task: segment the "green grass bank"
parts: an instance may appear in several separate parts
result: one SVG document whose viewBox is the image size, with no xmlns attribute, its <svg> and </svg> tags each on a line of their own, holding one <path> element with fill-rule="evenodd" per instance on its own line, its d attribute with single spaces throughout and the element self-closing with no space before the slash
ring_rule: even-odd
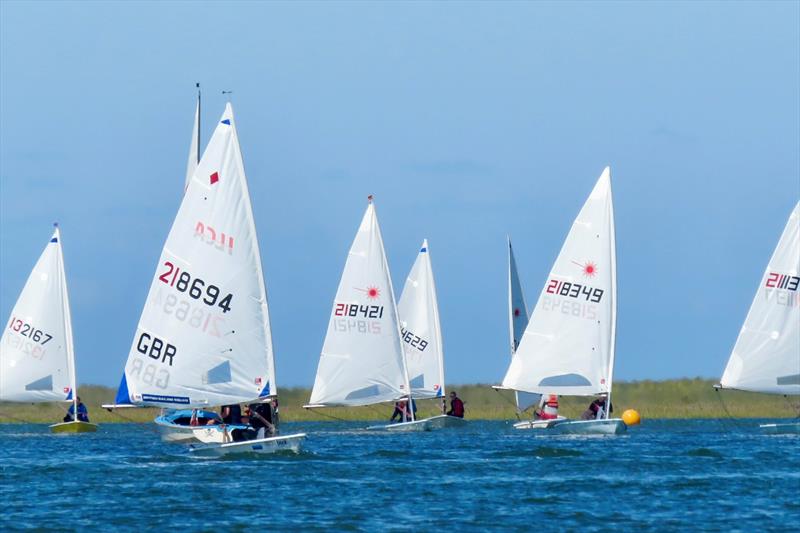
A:
<svg viewBox="0 0 800 533">
<path fill-rule="evenodd" d="M 800 405 L 797 398 L 732 391 L 714 391 L 712 380 L 696 378 L 678 380 L 622 382 L 615 384 L 613 401 L 616 416 L 629 408 L 635 408 L 644 419 L 723 418 L 730 416 L 738 418 L 797 418 Z M 388 419 L 392 411 L 391 404 L 354 408 L 337 408 L 309 411 L 301 407 L 309 398 L 310 390 L 303 388 L 284 388 L 279 391 L 282 421 L 302 421 L 342 419 L 347 420 L 375 420 Z M 465 403 L 467 417 L 473 419 L 503 420 L 516 418 L 511 391 L 495 391 L 487 385 L 453 385 L 447 390 L 456 390 Z M 80 388 L 80 395 L 90 411 L 90 420 L 100 423 L 150 422 L 158 414 L 158 409 L 121 409 L 111 413 L 101 408 L 100 404 L 113 402 L 116 390 L 107 387 L 86 385 Z M 48 403 L 44 404 L 22 404 L 0 403 L 0 423 L 24 422 L 49 423 L 62 420 L 67 404 Z M 578 417 L 589 403 L 590 398 L 560 398 L 560 413 L 569 417 Z M 418 401 L 419 416 L 438 414 L 438 401 Z"/>
</svg>

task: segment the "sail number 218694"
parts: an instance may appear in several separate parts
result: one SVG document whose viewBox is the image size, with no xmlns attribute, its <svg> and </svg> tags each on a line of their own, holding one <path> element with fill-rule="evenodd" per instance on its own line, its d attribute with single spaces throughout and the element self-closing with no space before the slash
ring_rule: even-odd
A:
<svg viewBox="0 0 800 533">
<path fill-rule="evenodd" d="M 192 275 L 186 271 L 182 271 L 170 261 L 165 261 L 164 265 L 168 270 L 160 274 L 158 279 L 182 293 L 186 293 L 192 298 L 202 302 L 209 306 L 217 306 L 221 308 L 223 313 L 230 311 L 230 307 L 233 295 L 230 293 L 220 300 L 219 298 L 221 293 L 218 286 L 211 284 L 206 285 L 205 281 Z"/>
</svg>

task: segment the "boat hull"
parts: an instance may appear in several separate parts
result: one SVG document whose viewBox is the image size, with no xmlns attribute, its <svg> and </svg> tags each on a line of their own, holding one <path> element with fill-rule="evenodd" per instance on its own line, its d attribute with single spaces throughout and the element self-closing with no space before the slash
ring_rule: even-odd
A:
<svg viewBox="0 0 800 533">
<path fill-rule="evenodd" d="M 307 435 L 303 433 L 284 435 L 259 439 L 238 442 L 221 444 L 193 444 L 188 448 L 192 455 L 204 457 L 219 457 L 240 454 L 244 455 L 263 454 L 271 454 L 279 452 L 290 451 L 297 453 L 300 451 L 301 446 Z"/>
<path fill-rule="evenodd" d="M 514 428 L 520 430 L 526 430 L 535 429 L 539 430 L 544 429 L 550 429 L 554 425 L 568 419 L 560 416 L 555 419 L 543 420 L 532 420 L 522 421 L 518 422 L 513 425 Z"/>
<path fill-rule="evenodd" d="M 554 433 L 559 434 L 582 435 L 618 435 L 624 433 L 627 429 L 627 425 L 620 419 L 581 420 L 571 420 L 567 419 L 562 421 L 557 421 L 548 429 Z"/>
<path fill-rule="evenodd" d="M 800 423 L 775 423 L 773 424 L 763 424 L 759 426 L 762 432 L 766 434 L 800 434 Z"/>
<path fill-rule="evenodd" d="M 431 431 L 440 429 L 462 427 L 468 422 L 462 418 L 446 415 L 440 415 L 432 417 L 408 422 L 371 426 L 366 430 L 382 430 L 396 432 Z"/>
<path fill-rule="evenodd" d="M 192 426 L 187 423 L 177 423 L 180 421 L 185 421 L 191 418 L 191 410 L 178 410 L 156 417 L 154 421 L 160 433 L 162 441 L 176 443 L 182 443 L 203 442 L 197 435 L 206 436 L 209 440 L 204 442 L 223 442 L 222 430 L 213 432 L 205 430 L 207 428 L 216 428 L 216 426 L 208 426 L 204 425 Z M 198 419 L 202 421 L 212 419 L 217 415 L 213 411 L 198 411 Z M 213 440 L 216 435 L 217 439 Z"/>
<path fill-rule="evenodd" d="M 98 426 L 95 424 L 79 421 L 71 421 L 69 422 L 65 422 L 54 424 L 49 426 L 52 433 L 63 434 L 70 434 L 96 432 Z"/>
</svg>

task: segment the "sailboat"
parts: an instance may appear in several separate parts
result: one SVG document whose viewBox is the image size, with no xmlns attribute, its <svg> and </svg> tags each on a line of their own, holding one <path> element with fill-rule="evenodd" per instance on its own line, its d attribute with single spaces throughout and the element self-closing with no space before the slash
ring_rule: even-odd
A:
<svg viewBox="0 0 800 533">
<path fill-rule="evenodd" d="M 116 398 L 116 406 L 124 404 L 187 410 L 223 405 L 266 401 L 277 395 L 269 312 L 256 231 L 232 107 L 228 103 L 187 188 L 161 254 L 130 350 L 123 377 Z M 227 426 L 181 426 L 174 424 L 167 430 L 190 432 L 208 444 L 191 448 L 199 455 L 221 455 L 237 452 L 266 453 L 287 449 L 297 451 L 306 435 L 301 433 L 240 442 L 228 442 Z"/>
<path fill-rule="evenodd" d="M 607 405 L 611 405 L 616 329 L 616 254 L 613 205 L 610 178 L 610 169 L 606 167 L 574 222 L 543 288 L 521 341 L 502 383 L 504 388 L 531 393 L 582 396 L 604 395 Z M 621 419 L 611 419 L 606 411 L 601 419 L 591 420 L 554 419 L 545 428 L 559 433 L 598 434 L 619 434 L 628 428 Z"/>
<path fill-rule="evenodd" d="M 0 339 L 0 401 L 33 403 L 67 401 L 73 404 L 74 421 L 50 425 L 51 431 L 55 433 L 80 433 L 96 431 L 97 425 L 76 420 L 78 411 L 74 352 L 69 301 L 67 289 L 60 230 L 56 223 L 53 234 L 33 269 L 12 311 L 10 319 Z"/>
<path fill-rule="evenodd" d="M 437 297 L 428 242 L 426 238 L 420 247 L 417 257 L 407 278 L 398 305 L 398 315 L 400 319 L 400 333 L 403 344 L 411 391 L 412 400 L 446 398 L 443 357 L 443 347 Z M 393 431 L 427 431 L 449 427 L 461 427 L 467 422 L 462 418 L 442 414 L 437 416 L 380 427 Z"/>
<path fill-rule="evenodd" d="M 721 379 L 718 388 L 733 389 L 771 394 L 800 395 L 800 201 L 794 207 L 772 256 L 768 264 Z M 760 426 L 766 433 L 800 433 L 800 421 L 789 423 L 765 424 Z"/>
<path fill-rule="evenodd" d="M 529 314 L 510 238 L 507 238 L 508 252 L 508 310 L 510 345 L 510 352 L 512 360 L 529 321 Z M 518 417 L 539 403 L 541 395 L 520 391 L 514 391 L 516 408 Z M 528 420 L 521 420 L 513 425 L 517 429 L 533 429 L 546 427 L 550 420 L 536 420 L 532 418 Z"/>
<path fill-rule="evenodd" d="M 401 337 L 393 288 L 375 207 L 369 195 L 367 207 L 348 255 L 331 311 L 331 317 L 319 360 L 317 372 L 309 403 L 305 409 L 340 406 L 364 406 L 410 398 L 410 384 Z"/>
</svg>

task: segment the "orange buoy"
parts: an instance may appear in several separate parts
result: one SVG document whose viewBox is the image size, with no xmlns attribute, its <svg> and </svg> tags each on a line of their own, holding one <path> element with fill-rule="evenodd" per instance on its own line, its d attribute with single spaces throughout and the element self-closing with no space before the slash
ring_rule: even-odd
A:
<svg viewBox="0 0 800 533">
<path fill-rule="evenodd" d="M 628 427 L 629 426 L 638 425 L 641 421 L 640 414 L 636 410 L 632 409 L 627 409 L 622 415 L 622 419 Z"/>
</svg>

